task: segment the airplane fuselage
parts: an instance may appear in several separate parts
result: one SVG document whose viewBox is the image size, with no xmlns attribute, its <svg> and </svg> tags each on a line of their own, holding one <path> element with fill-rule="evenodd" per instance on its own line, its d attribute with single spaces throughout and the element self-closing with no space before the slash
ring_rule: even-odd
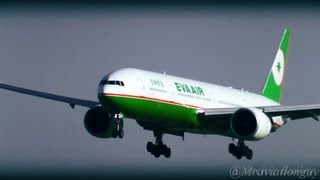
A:
<svg viewBox="0 0 320 180">
<path fill-rule="evenodd" d="M 125 68 L 113 72 L 104 77 L 99 84 L 98 93 L 98 98 L 103 107 L 114 113 L 121 113 L 130 118 L 142 123 L 151 123 L 156 125 L 157 123 L 164 128 L 169 129 L 182 129 L 187 132 L 194 133 L 217 134 L 214 127 L 203 127 L 196 114 L 197 109 L 202 108 L 216 108 L 239 107 L 273 106 L 279 104 L 263 96 L 245 91 L 235 89 L 207 83 L 169 75 L 131 68 Z"/>
</svg>

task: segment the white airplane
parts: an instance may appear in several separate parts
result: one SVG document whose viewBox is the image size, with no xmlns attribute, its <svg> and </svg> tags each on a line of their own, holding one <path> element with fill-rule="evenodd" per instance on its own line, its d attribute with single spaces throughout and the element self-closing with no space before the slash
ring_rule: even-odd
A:
<svg viewBox="0 0 320 180">
<path fill-rule="evenodd" d="M 124 117 L 136 120 L 138 124 L 146 130 L 154 131 L 155 143 L 147 142 L 147 151 L 156 157 L 163 155 L 168 159 L 171 155 L 171 150 L 163 143 L 162 137 L 165 133 L 184 137 L 184 133 L 207 134 L 216 134 L 238 139 L 238 144 L 229 144 L 229 152 L 239 160 L 244 156 L 251 160 L 254 152 L 245 145 L 244 141 L 255 141 L 263 139 L 286 123 L 289 119 L 293 120 L 311 117 L 317 121 L 320 114 L 320 104 L 289 106 L 279 105 L 282 91 L 284 71 L 287 60 L 287 54 L 290 36 L 289 30 L 285 30 L 274 61 L 261 94 L 256 94 L 240 90 L 174 76 L 130 68 L 121 69 L 107 74 L 100 82 L 98 88 L 98 102 L 62 96 L 36 91 L 0 83 L 0 88 L 16 92 L 67 103 L 73 108 L 77 105 L 89 108 L 84 117 L 84 125 L 87 131 L 92 135 L 99 138 L 124 138 L 123 121 Z"/>
</svg>

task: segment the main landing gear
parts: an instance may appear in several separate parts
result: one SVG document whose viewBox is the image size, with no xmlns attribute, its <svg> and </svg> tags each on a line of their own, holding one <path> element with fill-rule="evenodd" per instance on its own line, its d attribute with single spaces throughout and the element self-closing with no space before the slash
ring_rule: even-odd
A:
<svg viewBox="0 0 320 180">
<path fill-rule="evenodd" d="M 122 138 L 124 137 L 123 124 L 123 119 L 122 114 L 114 114 L 113 119 L 113 121 L 116 126 L 116 127 L 112 132 L 112 137 L 114 138 L 118 138 L 116 137 Z"/>
<path fill-rule="evenodd" d="M 164 155 L 166 158 L 170 158 L 171 154 L 171 149 L 169 148 L 164 144 L 163 143 L 162 139 L 163 133 L 161 132 L 154 132 L 154 136 L 156 137 L 156 141 L 154 145 L 152 142 L 148 142 L 147 145 L 147 151 L 149 152 L 157 158 L 161 157 L 160 156 L 160 155 Z"/>
<path fill-rule="evenodd" d="M 235 144 L 231 143 L 229 145 L 229 153 L 230 153 L 238 159 L 241 159 L 243 155 L 244 156 L 248 159 L 252 159 L 253 155 L 253 152 L 249 147 L 245 145 L 244 140 L 239 139 L 237 146 Z"/>
</svg>

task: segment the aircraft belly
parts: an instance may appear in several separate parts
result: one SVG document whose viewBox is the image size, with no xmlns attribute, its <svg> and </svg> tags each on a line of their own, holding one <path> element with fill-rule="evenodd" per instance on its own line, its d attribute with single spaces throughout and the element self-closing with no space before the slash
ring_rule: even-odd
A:
<svg viewBox="0 0 320 180">
<path fill-rule="evenodd" d="M 99 96 L 99 100 L 104 107 L 110 111 L 119 112 L 123 113 L 125 117 L 136 119 L 152 123 L 159 124 L 174 126 L 182 126 L 192 127 L 197 126 L 198 123 L 196 113 L 196 109 L 176 104 L 172 102 L 165 102 L 149 98 L 143 97 L 119 96 Z"/>
<path fill-rule="evenodd" d="M 216 134 L 225 135 L 230 133 L 230 127 L 228 119 L 220 119 L 212 120 L 198 119 L 196 113 L 196 109 L 185 106 L 167 102 L 163 102 L 152 99 L 148 99 L 144 97 L 111 96 L 98 96 L 101 103 L 108 111 L 115 112 L 119 112 L 123 113 L 125 117 L 133 119 L 143 123 L 138 123 L 145 128 L 144 123 L 148 125 L 147 129 L 153 128 L 164 129 L 168 129 L 181 132 L 181 131 L 186 132 L 197 134 Z"/>
</svg>

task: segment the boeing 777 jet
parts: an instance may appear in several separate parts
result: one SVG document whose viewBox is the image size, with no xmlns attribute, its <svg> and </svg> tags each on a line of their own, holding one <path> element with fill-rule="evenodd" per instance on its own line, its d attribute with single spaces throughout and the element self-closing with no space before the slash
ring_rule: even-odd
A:
<svg viewBox="0 0 320 180">
<path fill-rule="evenodd" d="M 125 118 L 133 119 L 146 130 L 153 131 L 156 142 L 147 142 L 146 150 L 157 158 L 162 154 L 168 159 L 171 155 L 171 149 L 164 144 L 162 138 L 164 134 L 169 134 L 184 137 L 184 133 L 204 134 L 208 135 L 212 134 L 230 137 L 238 140 L 237 144 L 230 143 L 228 148 L 229 152 L 238 159 L 245 157 L 252 160 L 253 154 L 251 149 L 245 145 L 245 141 L 257 141 L 265 138 L 272 132 L 281 127 L 289 120 L 301 119 L 310 117 L 317 120 L 320 113 L 320 104 L 288 106 L 280 105 L 285 69 L 287 63 L 288 49 L 290 37 L 290 30 L 285 30 L 274 60 L 261 94 L 257 94 L 249 92 L 193 80 L 169 75 L 131 68 L 125 68 L 110 73 L 103 77 L 98 86 L 97 101 L 92 101 L 62 96 L 36 91 L 1 83 L 0 88 L 7 90 L 62 102 L 67 103 L 73 108 L 77 105 L 89 108 L 84 117 L 84 125 L 89 134 L 99 138 L 123 138 L 124 134 L 123 127 Z"/>
</svg>

